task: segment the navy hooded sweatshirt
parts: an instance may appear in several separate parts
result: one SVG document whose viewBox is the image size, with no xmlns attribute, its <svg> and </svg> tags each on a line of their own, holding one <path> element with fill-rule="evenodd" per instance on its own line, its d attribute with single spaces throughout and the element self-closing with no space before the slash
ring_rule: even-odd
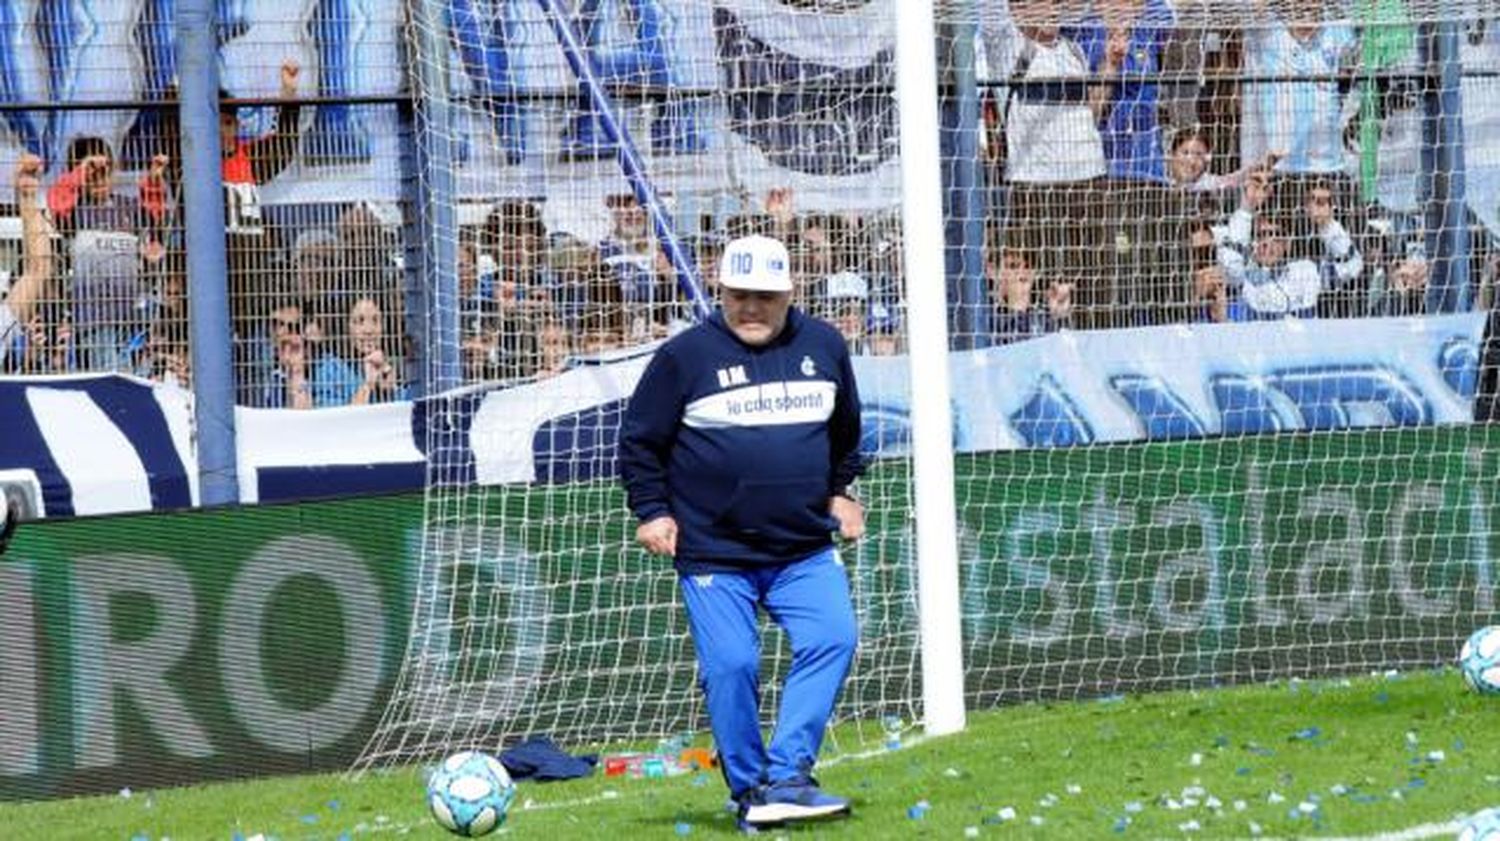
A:
<svg viewBox="0 0 1500 841">
<path fill-rule="evenodd" d="M 768 344 L 756 347 L 740 342 L 719 313 L 667 341 L 654 355 L 630 399 L 619 440 L 620 466 L 630 508 L 641 522 L 671 514 L 679 526 L 675 567 L 687 575 L 798 561 L 827 547 L 839 525 L 829 512 L 829 497 L 844 492 L 863 470 L 860 452 L 860 405 L 847 346 L 836 329 L 791 307 L 784 330 Z"/>
</svg>

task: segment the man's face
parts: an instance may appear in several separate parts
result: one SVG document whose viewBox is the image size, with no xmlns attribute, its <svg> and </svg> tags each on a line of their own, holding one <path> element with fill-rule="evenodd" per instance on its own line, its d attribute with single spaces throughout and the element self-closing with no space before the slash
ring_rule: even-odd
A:
<svg viewBox="0 0 1500 841">
<path fill-rule="evenodd" d="M 1171 178 L 1176 184 L 1185 185 L 1195 183 L 1207 170 L 1209 159 L 1209 150 L 1202 140 L 1194 138 L 1181 142 L 1172 153 L 1169 165 Z"/>
<path fill-rule="evenodd" d="M 790 301 L 790 292 L 751 291 L 725 288 L 722 297 L 722 308 L 726 322 L 736 336 L 747 345 L 758 346 L 768 344 L 778 336 L 785 327 Z"/>
<path fill-rule="evenodd" d="M 1025 309 L 1030 305 L 1035 281 L 1035 273 L 1028 261 L 1023 255 L 1013 250 L 1007 250 L 1002 253 L 997 273 L 997 279 L 1004 302 L 1013 309 Z"/>
<path fill-rule="evenodd" d="M 231 152 L 237 144 L 238 130 L 238 117 L 236 112 L 231 110 L 227 112 L 221 112 L 219 116 L 219 125 L 222 150 L 226 153 Z"/>
<path fill-rule="evenodd" d="M 468 245 L 460 245 L 456 253 L 458 283 L 460 294 L 465 297 L 472 296 L 478 286 L 478 279 L 477 264 L 473 248 Z"/>
<path fill-rule="evenodd" d="M 1284 260 L 1287 248 L 1285 235 L 1278 224 L 1262 222 L 1257 228 L 1255 240 L 1252 247 L 1254 260 L 1260 265 L 1268 268 L 1277 266 Z"/>
<path fill-rule="evenodd" d="M 865 318 L 864 309 L 861 304 L 852 304 L 840 307 L 833 323 L 847 342 L 855 343 L 864 338 L 865 330 Z"/>
</svg>

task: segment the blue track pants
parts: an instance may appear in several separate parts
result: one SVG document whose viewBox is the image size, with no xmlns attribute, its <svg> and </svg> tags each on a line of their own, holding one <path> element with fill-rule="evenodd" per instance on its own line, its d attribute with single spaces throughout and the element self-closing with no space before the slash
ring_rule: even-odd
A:
<svg viewBox="0 0 1500 841">
<path fill-rule="evenodd" d="M 778 567 L 705 575 L 685 575 L 680 578 L 714 737 L 732 794 L 738 796 L 756 785 L 790 779 L 810 773 L 838 695 L 852 663 L 858 637 L 845 569 L 832 548 L 802 560 Z M 762 737 L 759 717 L 761 649 L 756 609 L 763 608 L 788 635 L 793 653 L 769 750 Z"/>
</svg>

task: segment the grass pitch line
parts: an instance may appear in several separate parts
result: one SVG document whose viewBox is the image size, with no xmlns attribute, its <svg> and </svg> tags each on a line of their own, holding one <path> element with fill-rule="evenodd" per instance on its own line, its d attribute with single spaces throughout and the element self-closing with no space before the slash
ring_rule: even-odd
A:
<svg viewBox="0 0 1500 841">
<path fill-rule="evenodd" d="M 1454 836 L 1463 824 L 1459 822 L 1447 822 L 1443 823 L 1430 823 L 1392 832 L 1381 833 L 1375 835 L 1327 839 L 1327 841 L 1416 841 L 1423 839 Z"/>
</svg>

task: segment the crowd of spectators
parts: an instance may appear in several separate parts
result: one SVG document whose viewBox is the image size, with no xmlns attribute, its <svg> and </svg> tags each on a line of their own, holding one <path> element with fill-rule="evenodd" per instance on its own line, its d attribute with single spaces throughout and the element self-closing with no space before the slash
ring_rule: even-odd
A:
<svg viewBox="0 0 1500 841">
<path fill-rule="evenodd" d="M 1196 0 L 1098 0 L 1090 4 L 1013 0 L 983 28 L 986 139 L 991 190 L 985 258 L 994 306 L 994 340 L 1002 343 L 1062 328 L 1124 327 L 1188 321 L 1239 321 L 1286 317 L 1346 317 L 1420 314 L 1431 310 L 1426 288 L 1438 258 L 1467 262 L 1474 305 L 1488 306 L 1492 237 L 1470 216 L 1470 254 L 1430 256 L 1419 183 L 1422 107 L 1435 93 L 1417 67 L 1416 24 L 1386 17 L 1368 26 L 1342 16 L 1339 7 L 1316 0 L 1247 3 L 1237 8 L 1242 26 Z M 1498 55 L 1491 26 L 1469 23 L 1464 57 L 1493 65 Z"/>
<path fill-rule="evenodd" d="M 1385 29 L 1331 19 L 1319 0 L 1291 0 L 1257 7 L 1253 28 L 1222 28 L 1191 0 L 1096 0 L 1087 4 L 1013 0 L 983 25 L 979 69 L 986 196 L 982 246 L 987 309 L 976 345 L 1008 343 L 1058 330 L 1281 318 L 1411 315 L 1426 312 L 1431 265 L 1411 146 L 1426 77 L 1396 74 L 1377 85 L 1351 71 L 1369 59 L 1373 32 L 1387 52 L 1416 48 Z M 298 66 L 289 60 L 279 68 L 282 98 L 271 131 L 247 141 L 234 108 L 221 112 L 230 317 L 239 403 L 268 409 L 330 407 L 403 399 L 414 381 L 416 333 L 405 310 L 416 275 L 403 262 L 401 216 L 361 202 L 337 207 L 315 224 L 274 224 L 259 190 L 293 161 L 299 136 Z M 23 156 L 14 172 L 24 251 L 17 270 L 31 303 L 0 356 L 0 373 L 120 372 L 190 383 L 178 130 L 169 121 L 158 153 L 132 184 L 122 183 L 112 148 L 103 138 L 77 137 L 46 185 L 43 161 Z M 497 199 L 458 232 L 455 251 L 462 369 L 468 382 L 523 382 L 554 376 L 570 364 L 661 338 L 692 317 L 674 265 L 634 196 L 625 192 L 601 199 L 608 232 L 591 237 L 549 215 L 544 199 Z M 732 237 L 762 232 L 787 242 L 800 280 L 794 303 L 837 327 L 857 355 L 904 353 L 901 239 L 896 212 L 831 212 L 782 187 L 738 201 L 736 211 L 679 218 L 685 249 L 711 287 L 721 246 Z M 1490 236 L 1476 228 L 1472 275 L 1486 307 Z M 1482 28 L 1469 34 L 1471 48 L 1493 36 Z"/>
</svg>

